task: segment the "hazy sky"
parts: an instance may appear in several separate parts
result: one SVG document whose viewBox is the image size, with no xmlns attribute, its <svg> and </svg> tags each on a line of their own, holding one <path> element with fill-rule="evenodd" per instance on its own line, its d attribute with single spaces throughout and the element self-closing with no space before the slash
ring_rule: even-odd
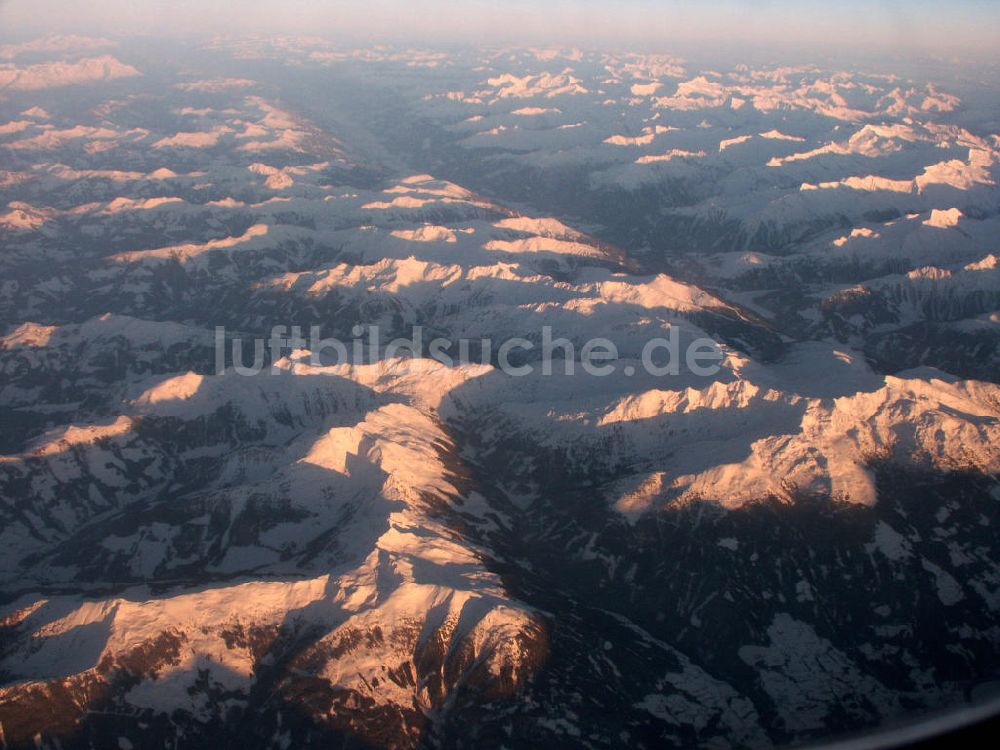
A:
<svg viewBox="0 0 1000 750">
<path fill-rule="evenodd" d="M 0 0 L 0 32 L 18 34 L 49 30 L 85 32 L 131 30 L 159 33 L 198 31 L 273 31 L 339 33 L 376 40 L 506 42 L 557 44 L 599 42 L 646 45 L 662 42 L 788 44 L 798 46 L 864 46 L 919 53 L 995 52 L 1000 45 L 1000 3 L 995 0 L 885 0 L 822 2 L 815 0 L 616 0 L 469 0 L 463 3 L 440 0 L 241 0 Z"/>
</svg>

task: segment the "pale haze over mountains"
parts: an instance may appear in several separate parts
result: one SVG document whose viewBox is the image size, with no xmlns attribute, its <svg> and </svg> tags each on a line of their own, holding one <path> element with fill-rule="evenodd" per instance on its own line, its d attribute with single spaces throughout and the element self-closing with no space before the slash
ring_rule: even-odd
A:
<svg viewBox="0 0 1000 750">
<path fill-rule="evenodd" d="M 395 0 L 283 0 L 252 0 L 237 4 L 229 0 L 151 0 L 141 3 L 113 0 L 84 4 L 63 0 L 34 3 L 23 0 L 8 0 L 0 6 L 0 19 L 9 33 L 65 31 L 139 31 L 156 34 L 235 31 L 351 34 L 364 41 L 480 43 L 485 42 L 561 44 L 576 42 L 653 46 L 668 42 L 693 47 L 712 43 L 717 53 L 734 44 L 751 48 L 795 47 L 812 51 L 890 51 L 908 55 L 951 53 L 995 59 L 1000 12 L 990 0 L 955 0 L 946 4 L 932 0 L 846 0 L 837 4 L 813 0 L 724 0 L 708 3 L 691 0 L 625 0 L 613 4 L 597 0 L 555 0 L 551 2 L 471 0 L 458 7 L 443 0 L 418 0 L 409 4 Z"/>
<path fill-rule="evenodd" d="M 990 3 L 726 3 L 707 11 L 691 3 L 471 3 L 459 14 L 440 3 L 173 3 L 30 4 L 15 0 L 0 6 L 0 746 L 12 748 L 162 748 L 783 747 L 889 730 L 994 705 L 1000 674 L 1000 85 L 994 57 L 998 13 Z M 547 359 L 552 338 L 567 358 Z"/>
</svg>

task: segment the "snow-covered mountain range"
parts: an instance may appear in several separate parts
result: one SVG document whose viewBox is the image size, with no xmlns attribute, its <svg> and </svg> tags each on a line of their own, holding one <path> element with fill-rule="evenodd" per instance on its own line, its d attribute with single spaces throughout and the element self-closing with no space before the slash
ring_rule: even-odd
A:
<svg viewBox="0 0 1000 750">
<path fill-rule="evenodd" d="M 0 45 L 0 743 L 5 747 L 665 747 L 764 747 L 829 738 L 987 699 L 1000 673 L 1000 369 L 1000 145 L 999 94 L 944 63 L 931 80 L 900 71 L 740 65 L 716 70 L 670 56 L 579 51 L 354 49 L 311 38 L 225 38 L 165 45 L 69 36 Z M 580 369 L 513 375 L 482 345 L 464 363 L 386 351 L 385 342 L 421 330 L 450 342 L 524 338 L 520 364 L 535 364 L 546 326 L 578 353 L 597 336 L 615 346 L 614 372 L 600 378 Z M 269 353 L 256 376 L 218 365 L 221 345 L 268 339 L 277 325 L 346 340 L 376 325 L 383 340 L 371 359 L 319 357 L 304 341 Z M 713 374 L 650 372 L 642 360 L 647 341 L 673 335 L 683 344 L 711 338 L 721 358 Z"/>
</svg>

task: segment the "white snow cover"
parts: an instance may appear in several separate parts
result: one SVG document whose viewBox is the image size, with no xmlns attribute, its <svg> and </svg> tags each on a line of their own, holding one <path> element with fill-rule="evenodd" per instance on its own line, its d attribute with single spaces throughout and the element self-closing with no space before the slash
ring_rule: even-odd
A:
<svg viewBox="0 0 1000 750">
<path fill-rule="evenodd" d="M 230 130 L 225 126 L 206 132 L 202 131 L 180 132 L 174 135 L 162 138 L 152 144 L 152 148 L 192 148 L 196 149 L 209 148 L 217 145 L 221 136 Z"/>
<path fill-rule="evenodd" d="M 753 135 L 742 135 L 731 138 L 722 140 L 719 144 L 719 152 L 725 151 L 728 148 L 748 141 L 752 139 Z"/>
<path fill-rule="evenodd" d="M 428 224 L 416 229 L 408 230 L 395 230 L 391 233 L 393 237 L 416 242 L 440 242 L 453 243 L 457 242 L 457 235 L 456 230 L 446 227 Z M 457 230 L 467 232 L 470 230 Z"/>
<path fill-rule="evenodd" d="M 472 649 L 491 676 L 523 681 L 542 625 L 538 615 L 506 597 L 499 578 L 482 567 L 475 550 L 454 541 L 450 532 L 432 512 L 433 502 L 465 503 L 444 461 L 449 441 L 434 412 L 435 404 L 446 390 L 486 371 L 482 368 L 448 368 L 431 361 L 392 360 L 373 365 L 315 368 L 301 361 L 282 361 L 283 377 L 246 378 L 187 374 L 165 379 L 145 390 L 133 403 L 142 413 L 172 414 L 188 418 L 209 412 L 227 399 L 254 415 L 253 389 L 263 389 L 258 403 L 272 409 L 302 401 L 293 388 L 349 391 L 362 384 L 404 399 L 365 411 L 343 406 L 328 413 L 348 422 L 297 439 L 271 471 L 284 474 L 316 513 L 338 513 L 338 504 L 356 496 L 364 499 L 356 528 L 343 530 L 345 548 L 356 554 L 355 562 L 327 575 L 271 581 L 234 582 L 161 595 L 134 588 L 121 596 L 81 601 L 71 597 L 51 599 L 49 606 L 14 604 L 15 617 L 33 634 L 32 645 L 19 656 L 19 671 L 30 679 L 18 689 L 61 675 L 100 675 L 98 664 L 128 660 L 132 654 L 148 653 L 156 678 L 142 681 L 128 693 L 129 704 L 168 712 L 177 709 L 198 710 L 189 689 L 202 669 L 219 685 L 232 690 L 248 690 L 258 658 L 247 645 L 234 644 L 230 634 L 243 628 L 273 629 L 293 613 L 328 631 L 310 650 L 323 665 L 317 676 L 336 687 L 350 688 L 380 704 L 408 705 L 430 701 L 425 686 L 390 685 L 373 691 L 386 669 L 417 660 L 421 632 L 431 627 L 451 650 Z M 124 415 L 107 426 L 70 427 L 35 450 L 36 457 L 128 431 L 132 420 Z M 386 638 L 362 639 L 345 649 L 336 646 L 346 638 L 378 629 Z M 380 528 L 373 548 L 357 547 L 351 536 L 361 538 Z M 337 488 L 323 505 L 319 500 L 323 484 Z M 129 546 L 133 540 L 111 536 L 104 544 Z M 157 647 L 171 653 L 168 659 L 157 655 Z M 2 688 L 0 698 L 14 689 Z"/>
<path fill-rule="evenodd" d="M 254 80 L 236 78 L 215 78 L 175 84 L 176 88 L 186 91 L 212 93 L 218 93 L 233 89 L 239 89 L 248 88 L 256 85 Z"/>
<path fill-rule="evenodd" d="M 702 157 L 706 156 L 706 151 L 700 151 L 694 152 L 681 149 L 672 149 L 664 154 L 645 155 L 637 158 L 634 163 L 641 164 L 648 164 L 662 162 L 667 162 L 679 157 Z"/>
<path fill-rule="evenodd" d="M 268 234 L 269 228 L 267 224 L 255 224 L 247 229 L 242 235 L 215 240 L 210 240 L 204 243 L 188 243 L 147 250 L 129 251 L 110 256 L 109 260 L 126 263 L 149 261 L 161 262 L 175 258 L 181 262 L 186 262 L 208 252 L 215 250 L 232 248 Z"/>
<path fill-rule="evenodd" d="M 74 34 L 52 34 L 47 36 L 19 43 L 0 45 L 0 58 L 7 59 L 13 59 L 26 53 L 74 52 L 84 50 L 92 50 L 114 46 L 114 42 L 105 38 L 93 37 Z"/>
<path fill-rule="evenodd" d="M 514 98 L 554 97 L 566 94 L 578 94 L 587 93 L 580 80 L 572 75 L 568 69 L 560 73 L 545 73 L 535 76 L 530 75 L 521 77 L 510 74 L 506 74 L 488 79 L 487 84 L 494 88 L 494 94 L 497 99 Z"/>
<path fill-rule="evenodd" d="M 545 445 L 592 444 L 601 461 L 610 459 L 605 437 L 615 435 L 610 460 L 656 467 L 615 483 L 607 492 L 609 503 L 632 519 L 667 502 L 700 499 L 735 506 L 770 495 L 786 497 L 797 492 L 820 493 L 863 504 L 874 504 L 877 494 L 868 461 L 886 459 L 941 470 L 975 469 L 990 472 L 1000 471 L 1000 387 L 989 383 L 961 381 L 931 370 L 881 378 L 870 371 L 861 358 L 816 344 L 802 350 L 802 356 L 770 369 L 729 356 L 713 383 L 689 377 L 687 387 L 634 390 L 640 381 L 617 374 L 604 379 L 603 394 L 584 397 L 576 388 L 587 384 L 579 378 L 547 383 L 529 377 L 504 395 L 511 401 L 498 409 L 517 432 L 537 436 Z M 533 399 L 544 400 L 536 386 L 554 394 L 576 392 L 576 404 L 569 406 L 550 401 L 546 412 L 540 414 Z"/>
<path fill-rule="evenodd" d="M 20 67 L 13 64 L 0 64 L 0 89 L 21 90 L 32 90 L 43 89 L 113 80 L 141 75 L 140 71 L 129 65 L 121 63 L 118 59 L 110 55 L 105 55 L 100 57 L 86 58 L 73 62 L 50 62 Z"/>
<path fill-rule="evenodd" d="M 123 415 L 105 424 L 94 424 L 72 425 L 50 431 L 30 448 L 25 454 L 34 457 L 43 457 L 62 453 L 75 446 L 88 445 L 100 439 L 118 436 L 129 432 L 132 428 L 133 423 L 131 418 Z M 16 461 L 18 457 L 0 456 L 0 461 Z"/>
<path fill-rule="evenodd" d="M 638 96 L 649 96 L 654 94 L 662 85 L 660 82 L 653 82 L 645 84 L 636 83 L 631 85 L 630 90 L 633 95 Z"/>
<path fill-rule="evenodd" d="M 16 327 L 12 332 L 0 338 L 0 347 L 4 348 L 21 347 L 41 348 L 47 345 L 58 328 L 57 326 L 50 326 L 29 322 L 25 322 Z"/>
<path fill-rule="evenodd" d="M 948 228 L 957 226 L 964 213 L 956 208 L 946 209 L 933 209 L 929 218 L 923 222 L 925 225 L 940 228 Z"/>
</svg>

